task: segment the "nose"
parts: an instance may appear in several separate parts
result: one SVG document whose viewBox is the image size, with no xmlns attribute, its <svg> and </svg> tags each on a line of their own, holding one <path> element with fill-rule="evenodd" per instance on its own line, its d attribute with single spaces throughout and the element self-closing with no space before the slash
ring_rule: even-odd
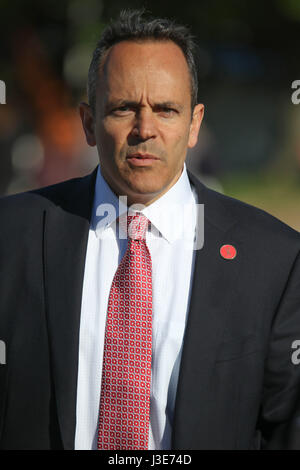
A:
<svg viewBox="0 0 300 470">
<path fill-rule="evenodd" d="M 132 135 L 139 139 L 144 141 L 156 137 L 156 131 L 155 117 L 151 110 L 142 109 L 136 116 L 136 119 L 132 131 Z"/>
</svg>

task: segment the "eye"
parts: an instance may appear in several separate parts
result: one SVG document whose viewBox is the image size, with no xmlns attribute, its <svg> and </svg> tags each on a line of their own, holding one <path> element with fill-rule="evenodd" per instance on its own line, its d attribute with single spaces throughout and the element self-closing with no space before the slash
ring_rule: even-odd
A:
<svg viewBox="0 0 300 470">
<path fill-rule="evenodd" d="M 129 106 L 123 105 L 125 106 L 122 106 L 115 108 L 112 110 L 112 114 L 116 115 L 117 116 L 123 116 L 128 114 L 132 112 L 134 110 Z"/>
<path fill-rule="evenodd" d="M 159 114 L 160 114 L 166 117 L 170 117 L 177 113 L 177 112 L 178 111 L 173 108 L 165 107 L 163 107 L 158 110 Z"/>
</svg>

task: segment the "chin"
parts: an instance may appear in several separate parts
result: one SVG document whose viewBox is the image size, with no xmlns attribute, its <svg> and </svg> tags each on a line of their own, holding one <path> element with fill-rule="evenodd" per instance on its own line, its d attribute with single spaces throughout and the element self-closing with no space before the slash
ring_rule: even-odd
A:
<svg viewBox="0 0 300 470">
<path fill-rule="evenodd" d="M 137 175 L 133 178 L 127 181 L 128 186 L 132 192 L 143 195 L 144 194 L 155 194 L 163 190 L 165 186 L 164 182 L 159 181 L 159 178 L 155 175 L 147 175 Z"/>
<path fill-rule="evenodd" d="M 163 189 L 163 188 L 157 186 L 149 185 L 131 185 L 130 188 L 131 192 L 136 195 L 142 195 L 140 196 L 147 195 L 152 195 L 154 196 L 160 193 Z"/>
</svg>

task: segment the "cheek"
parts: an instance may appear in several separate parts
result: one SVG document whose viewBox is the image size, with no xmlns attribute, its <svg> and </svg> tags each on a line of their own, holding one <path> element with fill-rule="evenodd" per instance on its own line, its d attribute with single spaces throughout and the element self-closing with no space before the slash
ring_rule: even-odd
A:
<svg viewBox="0 0 300 470">
<path fill-rule="evenodd" d="M 168 140 L 170 149 L 173 150 L 174 156 L 177 160 L 181 153 L 183 159 L 185 155 L 184 151 L 187 147 L 189 138 L 189 128 L 185 128 L 179 127 L 181 128 L 178 128 L 173 132 L 169 134 Z"/>
<path fill-rule="evenodd" d="M 109 122 L 105 122 L 103 126 L 102 137 L 110 146 L 112 148 L 118 153 L 127 143 L 128 136 L 130 132 L 130 126 L 125 123 L 113 123 Z"/>
<path fill-rule="evenodd" d="M 97 143 L 98 148 L 102 149 L 102 153 L 106 155 L 111 158 L 122 146 L 122 136 L 119 130 L 111 126 L 103 125 L 99 130 L 96 137 Z"/>
</svg>

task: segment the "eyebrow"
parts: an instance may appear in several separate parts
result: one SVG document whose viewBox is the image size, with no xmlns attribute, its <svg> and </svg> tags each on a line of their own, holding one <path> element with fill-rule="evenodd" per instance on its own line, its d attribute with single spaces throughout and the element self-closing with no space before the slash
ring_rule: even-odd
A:
<svg viewBox="0 0 300 470">
<path fill-rule="evenodd" d="M 119 99 L 121 100 L 112 100 L 106 103 L 106 111 L 108 111 L 118 107 L 126 106 L 136 108 L 140 108 L 141 106 L 142 105 L 138 102 L 133 100 L 125 100 Z M 183 111 L 183 105 L 180 104 L 172 101 L 166 101 L 162 102 L 158 102 L 153 105 L 153 108 L 175 108 L 179 111 Z"/>
</svg>

